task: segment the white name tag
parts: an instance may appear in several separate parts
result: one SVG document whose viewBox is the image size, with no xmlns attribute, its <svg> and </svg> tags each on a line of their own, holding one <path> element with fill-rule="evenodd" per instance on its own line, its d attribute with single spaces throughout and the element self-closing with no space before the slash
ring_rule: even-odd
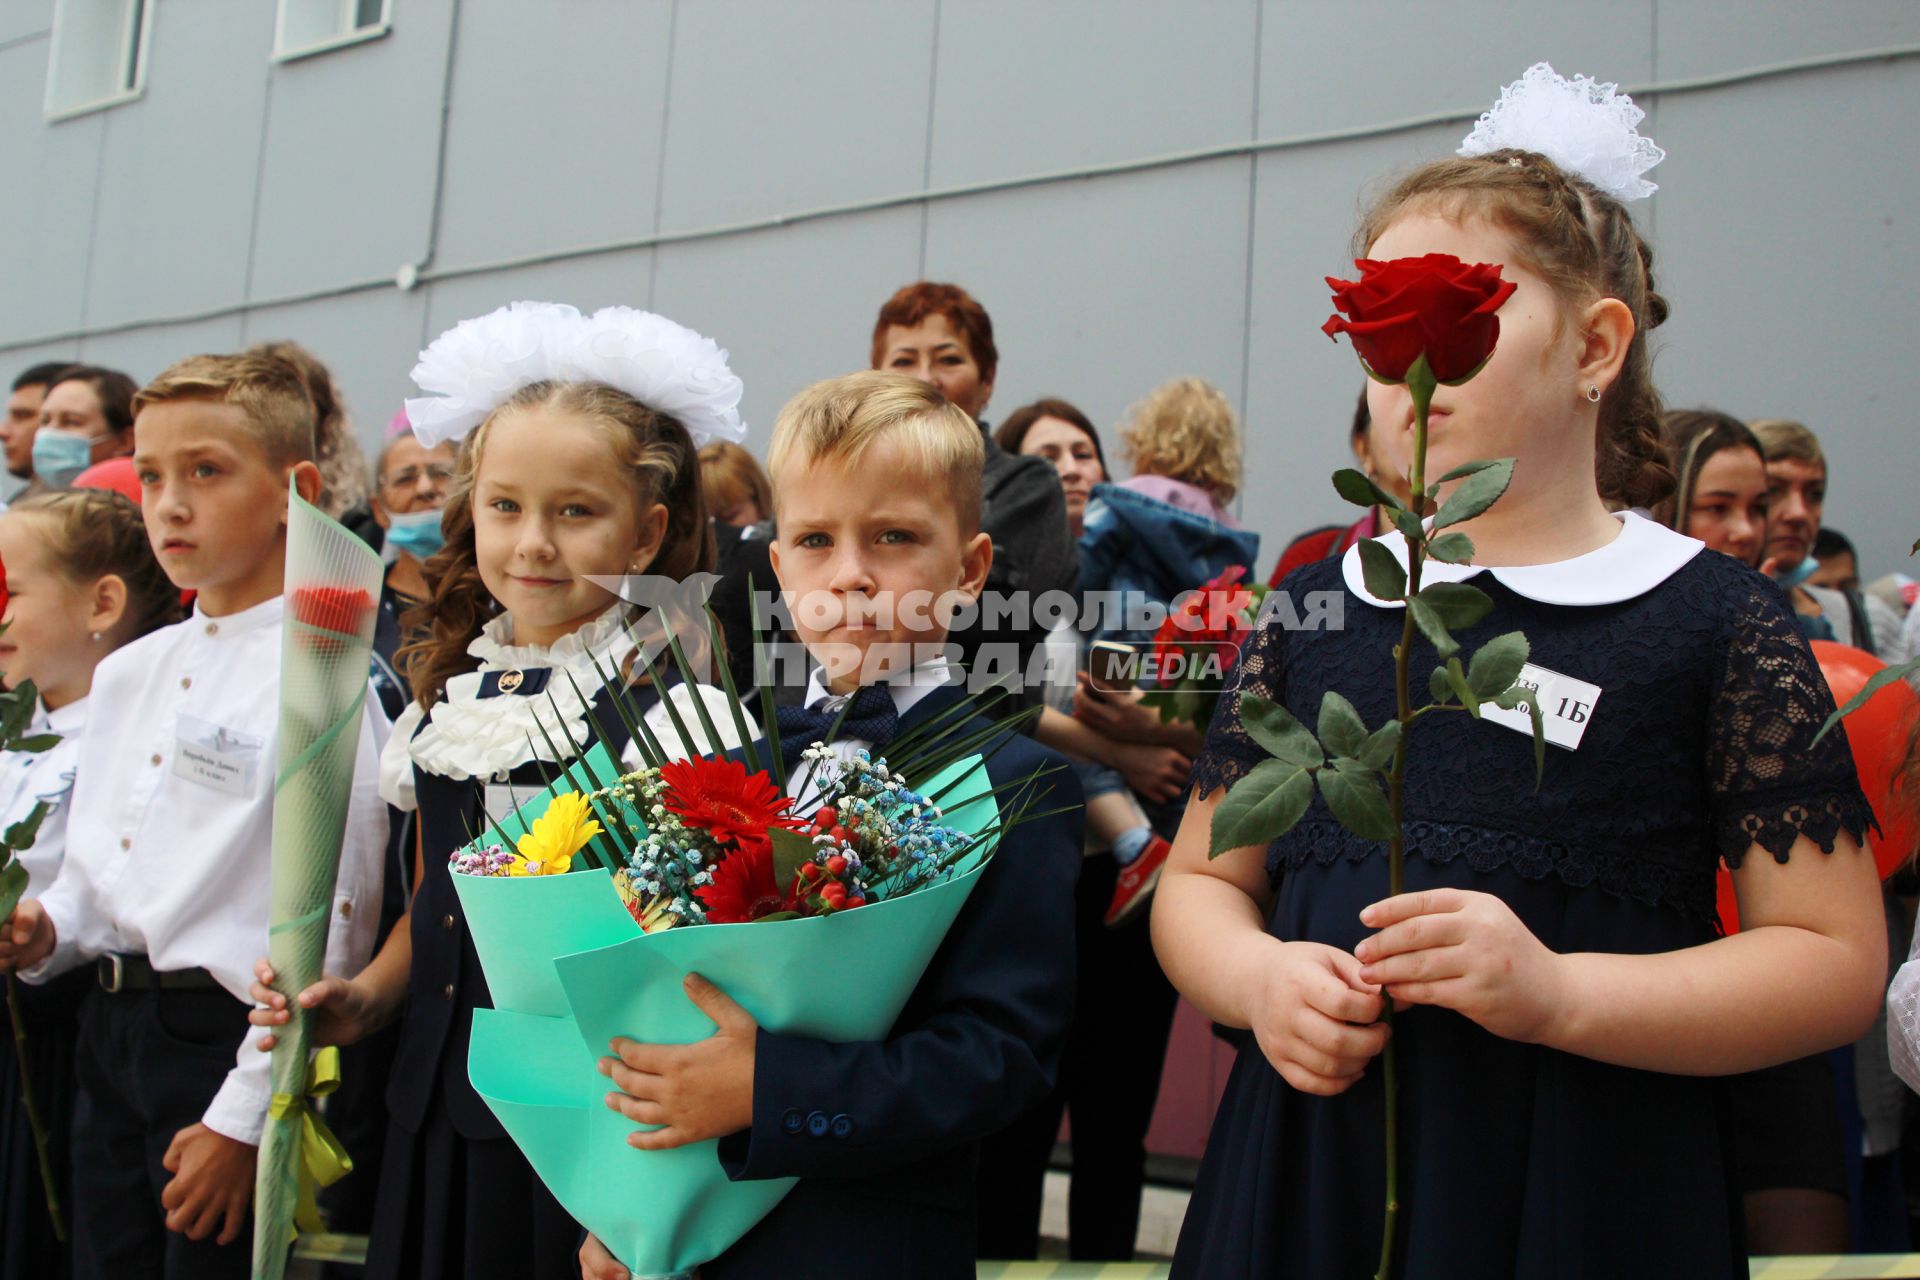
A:
<svg viewBox="0 0 1920 1280">
<path fill-rule="evenodd" d="M 1542 711 L 1545 738 L 1550 744 L 1570 750 L 1577 749 L 1602 693 L 1600 686 L 1529 663 L 1523 666 L 1517 682 L 1531 690 Z M 1532 736 L 1532 720 L 1526 702 L 1510 710 L 1487 705 L 1482 710 L 1483 718 Z"/>
<path fill-rule="evenodd" d="M 261 738 L 183 714 L 179 717 L 174 766 L 176 776 L 223 793 L 243 797 L 251 794 L 254 777 L 264 744 Z"/>
</svg>

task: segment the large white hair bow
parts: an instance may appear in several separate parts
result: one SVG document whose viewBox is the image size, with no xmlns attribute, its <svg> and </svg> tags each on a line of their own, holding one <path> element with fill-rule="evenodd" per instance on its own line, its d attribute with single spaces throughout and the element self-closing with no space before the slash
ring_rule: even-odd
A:
<svg viewBox="0 0 1920 1280">
<path fill-rule="evenodd" d="M 1589 76 L 1561 77 L 1544 61 L 1531 66 L 1520 79 L 1506 86 L 1491 109 L 1483 114 L 1457 151 L 1462 156 L 1476 156 L 1507 148 L 1536 152 L 1618 200 L 1631 201 L 1651 195 L 1658 186 L 1640 176 L 1664 159 L 1665 152 L 1635 128 L 1646 114 L 1612 83 L 1597 83 Z"/>
<path fill-rule="evenodd" d="M 683 424 L 696 447 L 715 440 L 740 441 L 747 431 L 737 412 L 744 385 L 728 366 L 728 353 L 707 337 L 656 314 L 625 307 L 606 307 L 587 317 L 569 305 L 521 301 L 461 322 L 438 337 L 423 351 L 410 376 L 427 396 L 405 400 L 406 415 L 417 437 L 427 446 L 462 439 L 518 390 L 538 381 L 605 383 Z"/>
</svg>

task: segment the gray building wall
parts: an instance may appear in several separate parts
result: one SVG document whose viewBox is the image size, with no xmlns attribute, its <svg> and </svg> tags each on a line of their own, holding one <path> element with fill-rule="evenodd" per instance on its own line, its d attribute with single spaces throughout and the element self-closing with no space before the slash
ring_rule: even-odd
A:
<svg viewBox="0 0 1920 1280">
<path fill-rule="evenodd" d="M 732 351 L 757 452 L 781 402 L 805 382 L 865 365 L 873 312 L 896 285 L 923 276 L 962 281 L 992 310 L 1003 361 L 990 418 L 1042 393 L 1073 398 L 1106 430 L 1157 382 L 1188 373 L 1215 380 L 1246 413 L 1248 475 L 1242 514 L 1266 536 L 1263 571 L 1291 533 L 1345 516 L 1328 487 L 1360 376 L 1350 352 L 1317 333 L 1363 192 L 1396 169 L 1449 151 L 1498 88 L 1538 58 L 1637 88 L 1668 159 L 1652 174 L 1663 190 L 1639 210 L 1674 317 L 1657 336 L 1659 377 L 1670 403 L 1805 420 L 1824 436 L 1832 462 L 1830 522 L 1854 535 L 1870 575 L 1899 567 L 1920 526 L 1913 417 L 1920 204 L 1920 5 L 1906 0 L 1596 0 L 1592 3 L 1386 0 L 393 0 L 389 35 L 295 62 L 273 63 L 271 0 L 154 0 L 144 96 L 111 109 L 49 124 L 41 113 L 54 0 L 0 3 L 0 372 L 75 355 L 149 377 L 178 355 L 294 336 L 332 364 L 370 444 L 405 393 L 415 351 L 449 324 L 518 297 L 649 306 L 712 335 Z M 394 285 L 403 263 L 419 266 L 417 288 Z"/>
</svg>

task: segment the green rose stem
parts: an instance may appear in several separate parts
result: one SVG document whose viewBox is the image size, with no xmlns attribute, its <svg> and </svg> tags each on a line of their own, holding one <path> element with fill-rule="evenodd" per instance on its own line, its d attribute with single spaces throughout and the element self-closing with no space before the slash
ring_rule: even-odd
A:
<svg viewBox="0 0 1920 1280">
<path fill-rule="evenodd" d="M 1410 726 L 1414 718 L 1410 687 L 1410 662 L 1416 627 L 1412 603 L 1404 609 L 1402 636 L 1394 651 L 1397 717 L 1401 726 L 1389 776 L 1388 796 L 1393 828 L 1389 844 L 1389 889 L 1391 897 L 1404 893 L 1404 784 Z M 1383 1053 L 1386 1184 L 1383 1236 L 1376 1280 L 1390 1280 L 1398 1208 L 1398 1084 L 1393 1001 L 1383 993 L 1383 1015 L 1391 1033 Z M 1409 481 L 1416 505 L 1424 492 L 1429 408 L 1437 384 L 1424 354 L 1408 370 L 1404 380 L 1411 397 L 1415 415 L 1414 449 Z M 1420 591 L 1426 539 L 1424 531 L 1416 539 L 1408 522 L 1408 601 Z"/>
<path fill-rule="evenodd" d="M 26 1053 L 27 1034 L 16 1000 L 17 981 L 10 972 L 6 978 L 6 1001 L 20 1077 L 21 1101 L 26 1114 L 38 1161 L 41 1181 L 56 1240 L 64 1244 L 67 1238 L 49 1153 L 48 1135 L 34 1096 Z"/>
</svg>

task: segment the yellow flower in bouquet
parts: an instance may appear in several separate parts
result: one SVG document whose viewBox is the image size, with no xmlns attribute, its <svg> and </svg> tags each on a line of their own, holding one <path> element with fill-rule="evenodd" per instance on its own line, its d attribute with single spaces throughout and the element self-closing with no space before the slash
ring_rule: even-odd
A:
<svg viewBox="0 0 1920 1280">
<path fill-rule="evenodd" d="M 510 867 L 509 874 L 515 876 L 561 874 L 569 872 L 574 855 L 604 829 L 592 816 L 591 804 L 586 797 L 576 792 L 553 798 L 547 810 L 516 843 L 521 858 Z"/>
</svg>

